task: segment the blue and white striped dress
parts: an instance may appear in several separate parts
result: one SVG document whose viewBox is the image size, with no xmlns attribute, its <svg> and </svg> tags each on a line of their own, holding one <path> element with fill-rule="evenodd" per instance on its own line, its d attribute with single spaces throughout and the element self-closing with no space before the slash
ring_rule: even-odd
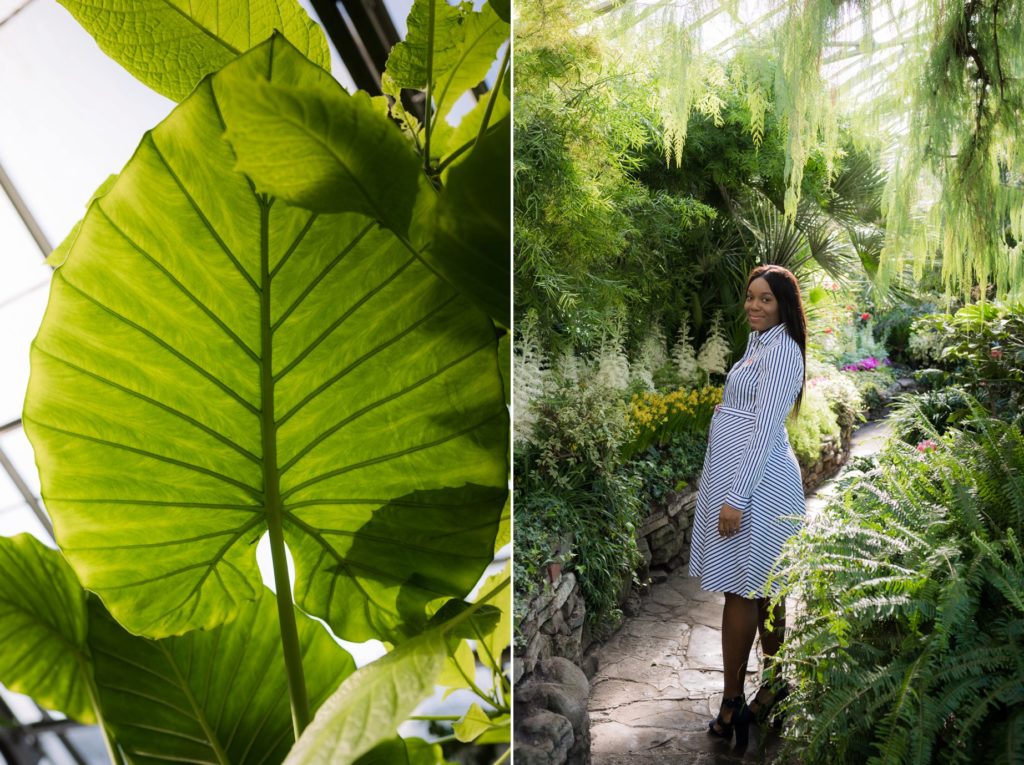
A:
<svg viewBox="0 0 1024 765">
<path fill-rule="evenodd" d="M 784 423 L 802 386 L 804 374 L 801 350 L 780 323 L 762 332 L 751 332 L 746 352 L 727 374 L 722 403 L 712 419 L 704 465 L 699 485 L 691 545 L 690 576 L 700 576 L 703 590 L 735 593 L 747 597 L 764 597 L 767 577 L 778 557 L 783 543 L 797 531 L 800 522 L 782 516 L 803 516 L 805 505 L 800 469 L 788 439 Z M 718 532 L 719 511 L 726 501 L 743 512 L 738 534 L 722 538 Z"/>
</svg>

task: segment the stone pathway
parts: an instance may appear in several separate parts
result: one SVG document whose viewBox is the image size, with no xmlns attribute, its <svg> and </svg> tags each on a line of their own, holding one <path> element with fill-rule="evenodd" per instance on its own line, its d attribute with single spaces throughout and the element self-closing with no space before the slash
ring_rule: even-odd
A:
<svg viewBox="0 0 1024 765">
<path fill-rule="evenodd" d="M 743 752 L 730 743 L 706 735 L 707 721 L 716 714 L 722 697 L 721 618 L 723 595 L 701 591 L 696 578 L 689 578 L 681 568 L 645 593 L 638 616 L 628 619 L 598 654 L 599 670 L 592 680 L 589 704 L 592 765 L 716 765 L 728 763 L 770 762 L 780 743 L 773 730 L 760 737 L 756 726 L 751 726 L 749 744 Z M 853 434 L 851 457 L 877 453 L 888 436 L 890 425 L 882 419 L 864 426 Z M 808 514 L 813 516 L 824 504 L 834 488 L 834 479 L 823 485 L 808 501 Z M 759 650 L 748 667 L 746 696 L 750 698 L 757 688 L 760 669 Z"/>
</svg>

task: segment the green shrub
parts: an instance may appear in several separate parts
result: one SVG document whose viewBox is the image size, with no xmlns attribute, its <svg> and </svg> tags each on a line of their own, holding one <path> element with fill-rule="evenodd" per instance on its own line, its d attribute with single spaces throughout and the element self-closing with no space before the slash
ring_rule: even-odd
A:
<svg viewBox="0 0 1024 765">
<path fill-rule="evenodd" d="M 1018 411 L 1024 403 L 1024 303 L 993 303 L 965 305 L 954 314 L 934 314 L 919 319 L 914 325 L 914 331 L 922 336 L 937 338 L 932 345 L 941 347 L 935 363 L 946 371 L 950 381 L 971 390 L 989 409 L 992 414 Z"/>
<path fill-rule="evenodd" d="M 815 387 L 825 396 L 835 415 L 841 429 L 848 429 L 858 422 L 864 420 L 863 413 L 865 406 L 861 394 L 850 373 L 839 372 L 833 368 L 811 364 L 811 368 L 816 376 L 808 378 L 807 387 Z"/>
<path fill-rule="evenodd" d="M 827 436 L 840 437 L 840 428 L 836 416 L 822 389 L 811 385 L 806 385 L 799 415 L 787 419 L 787 429 L 793 450 L 802 466 L 807 467 L 816 463 L 821 453 L 823 439 Z"/>
<path fill-rule="evenodd" d="M 538 416 L 533 433 L 533 443 L 516 449 L 514 485 L 516 528 L 516 595 L 524 601 L 543 584 L 542 571 L 558 541 L 572 536 L 572 551 L 563 570 L 575 571 L 592 624 L 612 625 L 617 617 L 617 598 L 623 580 L 632 576 L 640 560 L 634 533 L 644 508 L 639 498 L 641 479 L 623 468 L 622 448 L 632 433 L 626 417 L 627 405 L 615 391 L 583 383 L 566 385 L 534 404 Z"/>
<path fill-rule="evenodd" d="M 787 702 L 787 740 L 782 757 L 832 765 L 1020 762 L 1024 754 L 1024 561 L 1024 437 L 1019 428 L 997 420 L 977 418 L 971 432 L 950 431 L 926 454 L 894 440 L 877 469 L 859 477 L 783 550 L 780 575 L 785 595 L 805 604 L 794 620 L 777 665 L 794 689 Z"/>
<path fill-rule="evenodd" d="M 855 384 L 860 394 L 865 407 L 870 410 L 875 410 L 888 404 L 887 391 L 896 379 L 896 372 L 889 366 L 878 366 L 870 371 L 856 372 L 845 372 Z"/>
<path fill-rule="evenodd" d="M 702 467 L 707 445 L 706 434 L 693 434 L 681 433 L 671 437 L 665 446 L 652 445 L 642 453 L 638 454 L 628 463 L 627 469 L 641 480 L 641 501 L 647 505 L 663 503 L 670 492 L 680 491 L 689 486 Z"/>
<path fill-rule="evenodd" d="M 958 424 L 970 415 L 970 399 L 963 389 L 956 387 L 950 387 L 903 396 L 899 400 L 889 420 L 893 427 L 893 434 L 909 445 L 915 445 L 928 438 L 944 434 L 949 428 Z"/>
</svg>

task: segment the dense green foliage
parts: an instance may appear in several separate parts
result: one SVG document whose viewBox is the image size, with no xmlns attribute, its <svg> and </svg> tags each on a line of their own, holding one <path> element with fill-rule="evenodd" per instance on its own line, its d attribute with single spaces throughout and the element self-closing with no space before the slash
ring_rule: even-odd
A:
<svg viewBox="0 0 1024 765">
<path fill-rule="evenodd" d="M 780 667 L 795 689 L 787 703 L 791 752 L 806 763 L 1012 763 L 1024 756 L 1024 671 L 1020 647 L 1024 634 L 1024 549 L 1024 438 L 1019 425 L 983 418 L 976 407 L 969 431 L 952 430 L 920 450 L 896 442 L 880 457 L 874 470 L 850 476 L 845 489 L 785 550 L 782 566 L 786 594 L 806 604 L 792 621 L 790 634 L 780 656 Z"/>
<path fill-rule="evenodd" d="M 742 348 L 746 332 L 739 309 L 746 276 L 757 262 L 782 263 L 807 279 L 821 267 L 845 283 L 866 265 L 877 265 L 882 177 L 870 156 L 855 150 L 845 132 L 840 134 L 848 156 L 830 165 L 820 153 L 813 153 L 802 179 L 805 199 L 792 221 L 782 213 L 786 185 L 784 123 L 772 112 L 775 59 L 763 49 L 717 68 L 704 85 L 704 104 L 690 113 L 678 161 L 665 164 L 667 137 L 657 99 L 651 96 L 659 81 L 659 58 L 608 40 L 594 28 L 585 33 L 578 10 L 565 3 L 522 3 L 517 34 L 515 137 L 515 304 L 520 316 L 536 311 L 545 349 L 595 352 L 615 324 L 632 350 L 658 320 L 672 339 L 686 320 L 698 347 L 708 335 L 715 312 L 724 310 L 727 336 L 734 351 Z M 755 80 L 760 96 L 751 96 Z"/>
<path fill-rule="evenodd" d="M 540 403 L 541 415 L 532 444 L 517 444 L 514 469 L 517 544 L 515 557 L 517 594 L 524 602 L 543 580 L 543 568 L 558 551 L 570 570 L 575 570 L 587 606 L 588 618 L 596 625 L 616 614 L 622 582 L 631 578 L 639 557 L 635 536 L 644 509 L 638 496 L 641 481 L 623 467 L 622 450 L 631 434 L 624 401 L 618 393 L 593 384 L 576 387 L 564 386 Z"/>
<path fill-rule="evenodd" d="M 843 160 L 842 124 L 849 119 L 860 143 L 884 152 L 890 169 L 884 204 L 886 234 L 874 240 L 871 270 L 881 285 L 907 280 L 906 268 L 912 264 L 915 281 L 934 263 L 941 263 L 943 285 L 968 297 L 976 284 L 990 284 L 1002 295 L 1017 293 L 1024 282 L 1024 260 L 1017 244 L 1024 238 L 1024 199 L 1019 188 L 1024 166 L 1015 137 L 1023 95 L 1024 50 L 1021 46 L 1024 5 L 1017 0 L 976 0 L 966 3 L 919 2 L 897 7 L 885 2 L 818 0 L 799 2 L 782 0 L 757 6 L 756 20 L 747 28 L 734 15 L 736 52 L 731 63 L 738 70 L 748 108 L 750 133 L 756 137 L 774 117 L 782 123 L 784 210 L 794 220 L 807 193 L 807 175 L 819 160 L 830 176 Z M 693 134 L 686 126 L 696 113 L 722 119 L 716 90 L 723 78 L 715 53 L 700 49 L 701 27 L 734 5 L 656 2 L 640 8 L 631 3 L 606 4 L 597 28 L 658 60 L 652 90 L 658 96 L 667 143 L 676 157 Z M 779 64 L 770 68 L 764 62 L 766 50 Z"/>
</svg>

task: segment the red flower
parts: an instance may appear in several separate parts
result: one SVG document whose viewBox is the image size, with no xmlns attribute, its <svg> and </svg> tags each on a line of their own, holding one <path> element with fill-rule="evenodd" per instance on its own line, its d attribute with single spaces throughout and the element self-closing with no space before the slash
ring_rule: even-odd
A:
<svg viewBox="0 0 1024 765">
<path fill-rule="evenodd" d="M 1003 355 L 1003 351 L 998 347 L 993 347 L 990 352 L 991 357 L 997 360 L 1001 359 Z"/>
<path fill-rule="evenodd" d="M 827 334 L 831 334 L 833 331 L 834 330 L 830 327 L 828 327 L 823 331 Z"/>
<path fill-rule="evenodd" d="M 871 318 L 871 314 L 866 312 L 865 312 L 860 315 L 861 320 L 867 321 Z"/>
</svg>

